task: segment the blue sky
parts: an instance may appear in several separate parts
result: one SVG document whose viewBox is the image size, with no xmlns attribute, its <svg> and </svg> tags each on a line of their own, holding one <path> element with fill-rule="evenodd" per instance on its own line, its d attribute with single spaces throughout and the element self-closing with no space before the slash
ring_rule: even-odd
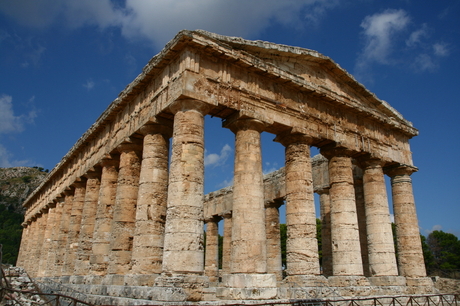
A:
<svg viewBox="0 0 460 306">
<path fill-rule="evenodd" d="M 421 231 L 424 235 L 437 228 L 460 236 L 460 118 L 460 76 L 460 0 L 417 0 L 282 0 L 194 0 L 122 1 L 94 0 L 0 0 L 0 167 L 37 166 L 52 169 L 113 100 L 141 71 L 143 66 L 181 29 L 202 29 L 221 34 L 296 46 L 315 50 L 331 58 L 354 76 L 381 99 L 386 100 L 420 130 L 420 135 L 411 140 L 414 163 L 421 170 L 412 175 Z M 232 180 L 234 141 L 233 133 L 220 127 L 220 119 L 206 118 L 206 176 L 205 191 L 209 192 L 230 184 Z M 265 173 L 284 165 L 284 148 L 273 141 L 274 135 L 263 133 L 263 163 Z"/>
</svg>

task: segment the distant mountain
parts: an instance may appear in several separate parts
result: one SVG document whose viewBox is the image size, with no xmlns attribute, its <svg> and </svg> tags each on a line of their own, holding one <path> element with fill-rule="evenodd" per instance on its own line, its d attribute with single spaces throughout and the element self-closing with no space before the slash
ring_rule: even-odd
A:
<svg viewBox="0 0 460 306">
<path fill-rule="evenodd" d="M 0 245 L 2 245 L 2 263 L 15 264 L 19 249 L 22 232 L 21 224 L 23 221 L 24 210 L 22 204 L 27 197 L 43 180 L 49 172 L 40 167 L 15 167 L 13 168 L 0 168 Z"/>
<path fill-rule="evenodd" d="M 40 167 L 15 167 L 11 168 L 0 168 L 0 205 L 4 205 L 8 209 L 20 213 L 24 213 L 22 206 L 23 202 L 32 191 L 41 183 L 48 173 L 47 171 Z"/>
</svg>

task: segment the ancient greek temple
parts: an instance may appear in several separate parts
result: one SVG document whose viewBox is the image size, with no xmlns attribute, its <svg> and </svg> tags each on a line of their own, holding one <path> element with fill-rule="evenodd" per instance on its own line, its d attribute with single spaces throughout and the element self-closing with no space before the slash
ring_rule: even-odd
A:
<svg viewBox="0 0 460 306">
<path fill-rule="evenodd" d="M 92 295 L 135 298 L 154 301 L 258 300 L 304 298 L 307 289 L 321 286 L 333 289 L 344 296 L 398 294 L 431 292 L 433 285 L 425 270 L 410 174 L 418 170 L 413 164 L 409 140 L 419 132 L 386 102 L 379 99 L 331 59 L 312 50 L 218 35 L 203 31 L 181 31 L 161 52 L 150 60 L 141 73 L 109 106 L 50 173 L 46 180 L 25 201 L 26 212 L 18 265 L 24 267 L 35 279 L 63 284 Z M 204 196 L 204 116 L 222 118 L 222 129 L 230 129 L 235 137 L 234 185 Z M 272 133 L 274 140 L 286 147 L 284 168 L 264 177 L 262 171 L 261 132 Z M 281 265 L 279 208 L 285 204 L 285 220 L 287 229 L 286 266 Z M 385 179 L 385 175 L 390 178 L 395 231 L 393 236 Z M 322 248 L 317 247 L 316 215 L 322 216 Z M 219 225 L 223 238 L 223 259 L 219 265 L 218 250 Z M 320 212 L 315 212 L 314 193 L 320 194 Z M 312 158 L 309 153 L 312 146 L 318 148 L 321 154 Z"/>
</svg>

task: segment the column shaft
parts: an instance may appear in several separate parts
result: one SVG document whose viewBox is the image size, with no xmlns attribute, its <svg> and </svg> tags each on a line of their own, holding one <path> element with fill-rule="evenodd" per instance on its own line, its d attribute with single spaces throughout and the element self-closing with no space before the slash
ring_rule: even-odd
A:
<svg viewBox="0 0 460 306">
<path fill-rule="evenodd" d="M 232 230 L 232 217 L 231 213 L 228 213 L 223 215 L 224 221 L 223 242 L 222 268 L 222 274 L 226 274 L 230 273 L 231 256 L 231 252 Z"/>
<path fill-rule="evenodd" d="M 385 276 L 390 275 L 397 276 L 398 274 L 393 239 L 385 182 L 383 170 L 379 161 L 370 160 L 365 163 L 363 178 L 363 182 L 367 230 L 369 261 L 369 271 L 372 276 Z"/>
<path fill-rule="evenodd" d="M 322 226 L 321 228 L 322 248 L 322 271 L 323 275 L 328 276 L 333 275 L 332 270 L 332 255 L 331 232 L 331 211 L 329 189 L 322 189 L 319 193 L 320 197 L 321 222 Z"/>
<path fill-rule="evenodd" d="M 45 275 L 47 276 L 54 277 L 56 272 L 56 257 L 59 251 L 58 246 L 60 235 L 59 231 L 64 207 L 64 197 L 58 197 L 55 201 L 56 208 L 55 213 L 55 219 L 50 239 L 51 239 L 51 245 L 48 254 L 47 264 L 46 271 Z"/>
<path fill-rule="evenodd" d="M 265 210 L 266 218 L 266 226 L 267 248 L 267 272 L 275 275 L 277 280 L 281 281 L 283 277 L 282 272 L 281 244 L 280 237 L 279 209 L 279 205 L 283 203 L 278 203 L 269 203 Z"/>
<path fill-rule="evenodd" d="M 146 125 L 141 131 L 145 134 L 143 145 L 143 149 L 136 214 L 136 224 L 133 243 L 133 252 L 132 257 L 133 263 L 132 274 L 158 274 L 162 272 L 162 266 L 164 235 L 164 230 L 166 215 L 167 196 L 168 186 L 168 164 L 169 142 L 170 131 L 168 127 L 158 124 Z"/>
<path fill-rule="evenodd" d="M 75 269 L 75 275 L 88 275 L 90 270 L 90 256 L 92 251 L 93 235 L 95 223 L 100 187 L 100 174 L 99 169 L 97 170 L 88 172 L 86 175 L 87 180 L 84 206 L 82 211 L 81 230 L 79 236 L 79 241 Z"/>
<path fill-rule="evenodd" d="M 205 275 L 208 276 L 210 281 L 214 282 L 218 281 L 219 274 L 218 249 L 218 220 L 215 218 L 206 221 L 207 228 L 206 231 L 206 243 L 205 266 Z"/>
<path fill-rule="evenodd" d="M 309 138 L 303 135 L 289 135 L 285 136 L 281 141 L 285 146 L 286 200 L 287 252 L 287 275 L 316 275 L 320 274 L 318 248 L 316 234 L 316 219 L 313 188 L 312 169 L 310 154 Z"/>
<path fill-rule="evenodd" d="M 65 198 L 64 202 L 63 211 L 59 227 L 58 245 L 57 248 L 58 252 L 56 256 L 55 266 L 55 270 L 54 275 L 56 276 L 60 276 L 64 275 L 66 267 L 65 264 L 65 258 L 68 248 L 68 243 L 67 245 L 68 238 L 69 226 L 73 200 L 74 196 L 72 192 L 69 190 L 64 193 Z"/>
<path fill-rule="evenodd" d="M 135 224 L 135 217 L 137 200 L 139 183 L 140 167 L 140 156 L 141 146 L 137 143 L 122 143 L 118 149 L 120 152 L 120 160 L 117 186 L 115 204 L 113 211 L 113 215 L 111 235 L 110 252 L 109 256 L 110 260 L 107 274 L 118 275 L 124 275 L 128 273 L 131 267 L 132 246 Z"/>
<path fill-rule="evenodd" d="M 86 182 L 83 180 L 74 183 L 75 188 L 74 195 L 70 217 L 68 231 L 64 264 L 63 265 L 63 275 L 69 276 L 74 274 L 75 263 L 76 259 L 76 254 L 78 247 L 79 240 L 78 239 L 81 227 L 82 212 L 84 204 L 85 198 L 85 188 Z"/>
<path fill-rule="evenodd" d="M 42 277 L 46 276 L 48 257 L 51 250 L 52 242 L 51 237 L 53 232 L 55 228 L 56 208 L 54 207 L 49 207 L 45 216 L 46 219 L 44 227 L 45 228 L 43 240 L 43 243 L 41 247 L 41 254 L 39 262 L 39 270 L 37 274 L 38 277 Z M 52 203 L 48 205 L 53 205 Z"/>
<path fill-rule="evenodd" d="M 361 257 L 363 265 L 363 272 L 365 276 L 371 276 L 369 268 L 369 260 L 367 227 L 365 201 L 364 197 L 363 180 L 363 174 L 362 169 L 354 165 L 353 168 L 353 176 L 355 192 L 355 196 L 357 213 L 359 233 L 360 244 L 361 248 Z"/>
<path fill-rule="evenodd" d="M 102 168 L 101 178 L 96 215 L 94 230 L 92 249 L 92 254 L 90 258 L 91 274 L 98 275 L 106 275 L 109 261 L 111 235 L 113 215 L 113 211 L 115 203 L 118 177 L 118 170 L 119 160 L 107 155 L 107 157 L 103 159 L 100 164 Z"/>
<path fill-rule="evenodd" d="M 166 275 L 177 274 L 204 274 L 204 256 L 203 243 L 204 233 L 203 228 L 204 156 L 204 115 L 207 110 L 200 107 L 205 104 L 192 100 L 178 100 L 171 109 L 175 114 L 174 118 L 172 151 L 170 169 L 165 230 L 163 261 L 163 271 Z"/>
<path fill-rule="evenodd" d="M 397 244 L 398 256 L 398 260 L 400 275 L 408 277 L 426 277 L 426 272 L 421 243 L 417 217 L 410 175 L 414 170 L 408 167 L 399 167 L 388 172 L 391 178 L 394 217 L 395 219 Z"/>
<path fill-rule="evenodd" d="M 231 129 L 235 134 L 235 152 L 234 175 L 232 225 L 232 240 L 231 273 L 267 273 L 266 256 L 266 243 L 265 220 L 262 166 L 261 148 L 260 145 L 260 133 L 263 127 L 262 122 L 252 119 L 239 119 L 232 123 Z"/>
<path fill-rule="evenodd" d="M 332 260 L 333 276 L 362 276 L 363 272 L 358 225 L 354 187 L 353 182 L 352 165 L 351 158 L 347 156 L 341 149 L 333 149 L 328 152 L 321 151 L 322 154 L 329 158 L 330 197 L 331 203 L 331 222 Z"/>
</svg>

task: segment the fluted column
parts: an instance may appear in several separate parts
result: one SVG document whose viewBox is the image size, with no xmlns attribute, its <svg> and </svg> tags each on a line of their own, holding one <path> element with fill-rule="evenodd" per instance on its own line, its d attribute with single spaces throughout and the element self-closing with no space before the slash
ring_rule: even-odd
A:
<svg viewBox="0 0 460 306">
<path fill-rule="evenodd" d="M 45 214 L 44 234 L 43 239 L 43 243 L 41 247 L 41 255 L 39 261 L 39 269 L 37 275 L 38 277 L 42 277 L 46 276 L 47 268 L 48 256 L 51 251 L 52 243 L 52 234 L 55 228 L 56 210 L 55 203 L 50 203 L 46 206 L 48 207 Z"/>
<path fill-rule="evenodd" d="M 113 211 L 115 203 L 118 177 L 118 169 L 119 161 L 118 156 L 107 155 L 99 163 L 102 169 L 101 176 L 94 230 L 92 248 L 92 253 L 90 257 L 91 274 L 96 275 L 103 276 L 107 274 L 107 269 L 109 261 L 111 234 L 113 215 Z"/>
<path fill-rule="evenodd" d="M 100 183 L 101 172 L 99 168 L 93 168 L 84 175 L 87 179 L 84 206 L 82 212 L 81 228 L 79 236 L 79 241 L 75 269 L 75 275 L 88 275 L 90 270 L 90 257 L 92 250 L 93 236 L 95 225 L 98 199 L 101 181 Z"/>
<path fill-rule="evenodd" d="M 279 208 L 283 203 L 282 199 L 281 201 L 275 201 L 266 203 L 265 213 L 266 217 L 266 228 L 267 250 L 267 272 L 275 275 L 277 280 L 281 281 L 283 277 L 282 270 L 282 263 L 281 248 L 280 233 L 279 212 Z"/>
<path fill-rule="evenodd" d="M 235 134 L 235 152 L 234 175 L 233 197 L 232 232 L 231 273 L 267 273 L 266 250 L 266 239 L 263 182 L 262 164 L 260 136 L 264 126 L 262 122 L 255 119 L 238 119 L 227 125 Z"/>
<path fill-rule="evenodd" d="M 393 239 L 389 209 L 382 163 L 380 160 L 373 159 L 369 159 L 363 162 L 364 169 L 363 178 L 363 182 L 365 206 L 367 235 L 368 241 L 369 263 L 369 269 L 371 276 L 394 276 L 398 275 Z"/>
<path fill-rule="evenodd" d="M 68 235 L 70 223 L 70 218 L 74 196 L 74 190 L 69 188 L 63 194 L 65 198 L 64 202 L 63 211 L 59 227 L 59 231 L 56 260 L 55 263 L 55 269 L 54 276 L 60 276 L 65 275 L 65 256 L 69 247 L 67 243 L 68 239 Z"/>
<path fill-rule="evenodd" d="M 206 243 L 205 266 L 205 275 L 209 277 L 209 281 L 214 282 L 218 281 L 219 276 L 218 247 L 218 218 L 215 217 L 205 220 L 206 225 Z"/>
<path fill-rule="evenodd" d="M 394 220 L 395 219 L 398 256 L 398 260 L 400 275 L 414 278 L 426 276 L 426 271 L 424 263 L 423 253 L 421 243 L 415 204 L 412 187 L 412 181 L 410 175 L 417 170 L 415 167 L 405 166 L 400 166 L 388 170 L 387 173 L 391 178 Z"/>
<path fill-rule="evenodd" d="M 223 248 L 222 261 L 222 274 L 226 274 L 230 273 L 231 256 L 231 252 L 232 230 L 232 216 L 231 212 L 225 212 L 223 215 L 224 222 L 223 237 L 223 245 L 222 250 Z"/>
<path fill-rule="evenodd" d="M 171 126 L 159 123 L 145 125 L 140 131 L 144 136 L 142 158 L 136 214 L 136 224 L 133 243 L 133 249 L 132 260 L 133 262 L 132 273 L 136 275 L 143 274 L 160 274 L 162 271 L 163 248 L 168 186 L 168 165 L 169 139 L 171 135 Z M 141 285 L 153 285 L 153 279 L 145 280 Z"/>
<path fill-rule="evenodd" d="M 316 234 L 316 219 L 313 188 L 312 169 L 310 154 L 310 148 L 311 138 L 302 134 L 288 134 L 286 135 L 279 135 L 275 140 L 281 142 L 285 147 L 285 173 L 286 195 L 286 215 L 287 237 L 286 248 L 287 256 L 287 275 L 320 275 L 318 248 Z"/>
<path fill-rule="evenodd" d="M 114 285 L 124 284 L 124 275 L 128 273 L 131 267 L 132 246 L 135 224 L 135 216 L 139 185 L 139 181 L 141 157 L 140 153 L 142 148 L 139 141 L 135 139 L 129 139 L 117 148 L 120 153 L 120 161 L 115 203 L 113 214 L 110 249 L 108 272 L 107 274 L 116 275 L 109 282 Z"/>
<path fill-rule="evenodd" d="M 367 230 L 365 201 L 364 197 L 363 178 L 363 173 L 362 169 L 355 165 L 353 165 L 353 177 L 355 193 L 356 208 L 357 212 L 358 223 L 359 233 L 361 252 L 361 257 L 363 265 L 363 272 L 365 276 L 371 276 L 371 273 L 369 269 L 369 259 Z"/>
<path fill-rule="evenodd" d="M 61 196 L 54 200 L 55 204 L 55 218 L 51 234 L 50 241 L 51 239 L 51 244 L 50 248 L 48 252 L 48 256 L 45 275 L 46 276 L 54 277 L 56 273 L 55 266 L 56 261 L 56 257 L 59 251 L 58 246 L 60 235 L 59 231 L 63 212 L 64 208 L 65 198 Z"/>
<path fill-rule="evenodd" d="M 31 242 L 30 252 L 28 254 L 27 266 L 27 270 L 30 276 L 34 277 L 38 276 L 36 274 L 38 266 L 38 260 L 40 255 L 41 243 L 43 240 L 40 236 L 42 237 L 41 227 L 41 223 L 43 219 L 42 214 L 38 214 L 33 217 L 32 218 L 31 231 L 32 235 L 31 236 L 32 241 Z"/>
<path fill-rule="evenodd" d="M 204 274 L 204 259 L 203 240 L 204 236 L 203 225 L 204 151 L 204 115 L 208 112 L 207 104 L 194 100 L 178 100 L 169 108 L 174 114 L 173 138 L 169 180 L 163 260 L 163 271 L 165 275 L 184 274 Z"/>
<path fill-rule="evenodd" d="M 82 213 L 85 199 L 86 179 L 82 178 L 74 182 L 73 185 L 75 189 L 74 194 L 70 216 L 68 231 L 67 241 L 66 245 L 65 258 L 63 266 L 63 275 L 70 276 L 74 274 L 75 263 L 76 259 L 76 254 L 78 247 L 79 240 L 78 239 L 81 227 Z"/>
<path fill-rule="evenodd" d="M 44 248 L 45 244 L 46 225 L 48 217 L 48 208 L 43 208 L 40 212 L 37 218 L 38 225 L 36 242 L 36 246 L 35 255 L 33 261 L 31 262 L 33 267 L 32 272 L 33 270 L 33 277 L 42 277 L 41 273 L 44 263 L 42 256 L 46 256 Z"/>
<path fill-rule="evenodd" d="M 21 237 L 21 242 L 17 260 L 16 265 L 16 266 L 26 268 L 26 260 L 30 245 L 30 222 L 24 222 L 20 225 L 22 225 L 23 229 Z"/>
<path fill-rule="evenodd" d="M 328 276 L 332 276 L 332 255 L 331 232 L 331 212 L 329 188 L 324 188 L 318 191 L 320 201 L 321 219 L 321 228 L 322 250 L 322 271 L 323 275 Z"/>
<path fill-rule="evenodd" d="M 332 267 L 334 276 L 363 276 L 363 269 L 361 255 L 359 234 L 353 178 L 352 169 L 352 162 L 346 150 L 342 148 L 334 148 L 327 150 L 322 149 L 320 153 L 329 159 L 329 168 L 331 211 L 331 225 L 332 257 Z"/>
</svg>

